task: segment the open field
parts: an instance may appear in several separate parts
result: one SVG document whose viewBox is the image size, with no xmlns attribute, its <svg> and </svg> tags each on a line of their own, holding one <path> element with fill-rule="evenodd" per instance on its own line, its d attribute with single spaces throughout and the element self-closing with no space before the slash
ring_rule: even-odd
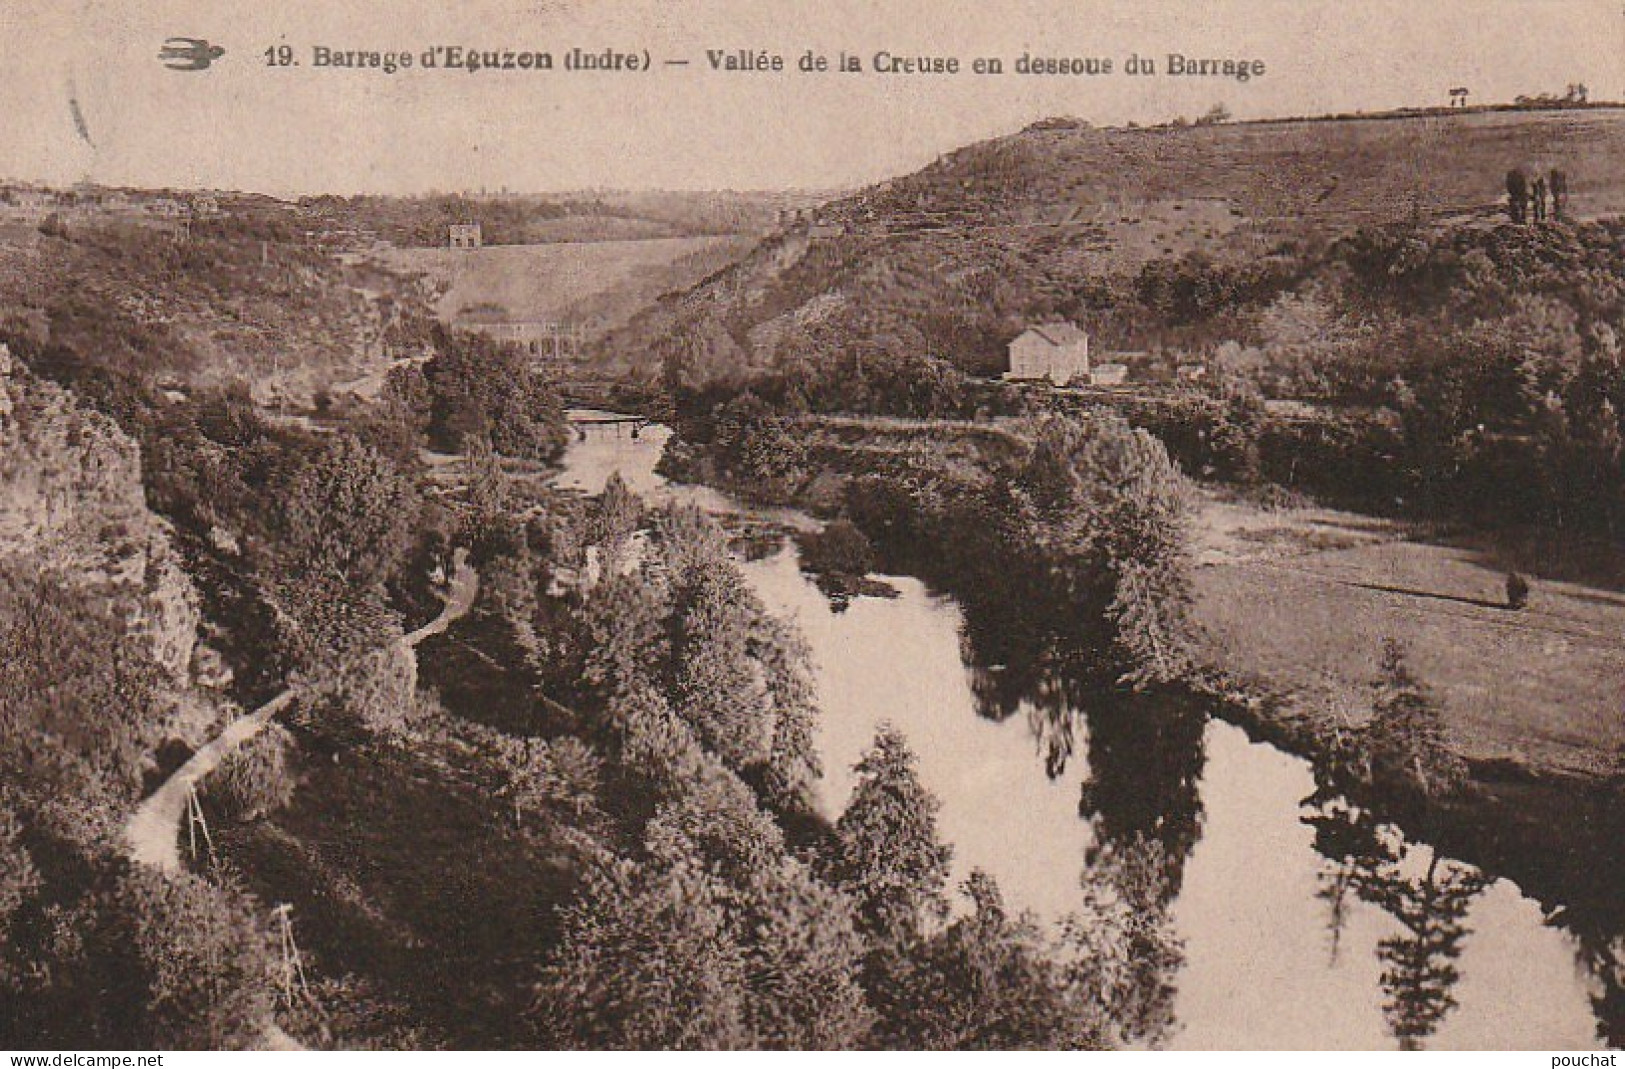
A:
<svg viewBox="0 0 1625 1069">
<path fill-rule="evenodd" d="M 513 319 L 567 320 L 581 323 L 595 334 L 620 324 L 664 293 L 685 289 L 747 254 L 755 239 L 737 236 L 704 237 L 491 246 L 470 250 L 419 248 L 393 250 L 384 257 L 392 269 L 421 273 L 446 288 L 437 303 L 438 314 L 447 319 L 475 305 L 498 305 Z"/>
<path fill-rule="evenodd" d="M 1625 149 L 1625 109 L 1534 110 L 1241 123 L 1142 130 L 1035 130 L 955 151 L 935 167 L 896 182 L 879 200 L 892 212 L 926 211 L 976 198 L 980 182 L 992 193 L 1016 179 L 1018 194 L 962 222 L 1013 222 L 1008 213 L 1036 203 L 1051 211 L 1076 206 L 1080 222 L 1092 216 L 1107 224 L 1144 224 L 1145 220 L 1125 210 L 1136 204 L 1179 203 L 1187 214 L 1202 202 L 1230 205 L 1251 224 L 1279 231 L 1332 233 L 1363 224 L 1493 209 L 1504 201 L 1504 174 L 1519 165 L 1535 173 L 1561 167 L 1569 176 L 1573 214 L 1582 218 L 1625 211 L 1625 184 L 1615 163 Z"/>
<path fill-rule="evenodd" d="M 1382 641 L 1390 636 L 1404 643 L 1414 672 L 1441 699 L 1451 744 L 1472 761 L 1510 761 L 1539 773 L 1604 778 L 1618 771 L 1625 744 L 1625 595 L 1616 590 L 1529 573 L 1534 591 L 1524 611 L 1507 609 L 1503 584 L 1507 565 L 1495 552 L 1429 540 L 1399 526 L 1345 513 L 1307 509 L 1270 512 L 1209 499 L 1198 523 L 1197 616 L 1207 659 L 1241 678 L 1289 695 L 1306 716 L 1331 722 L 1357 723 L 1368 715 Z"/>
</svg>

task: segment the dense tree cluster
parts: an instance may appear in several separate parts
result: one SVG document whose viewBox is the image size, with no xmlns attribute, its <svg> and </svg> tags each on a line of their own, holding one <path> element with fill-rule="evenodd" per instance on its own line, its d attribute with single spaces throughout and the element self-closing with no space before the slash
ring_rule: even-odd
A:
<svg viewBox="0 0 1625 1069">
<path fill-rule="evenodd" d="M 1289 286 L 1259 306 L 1233 294 L 1195 323 L 1208 339 L 1190 350 L 1204 354 L 1209 375 L 1201 392 L 1123 403 L 1132 421 L 1155 431 L 1188 471 L 1235 482 L 1280 484 L 1354 507 L 1407 512 L 1494 525 L 1540 523 L 1574 531 L 1617 536 L 1624 511 L 1625 373 L 1619 336 L 1625 328 L 1625 271 L 1619 223 L 1557 221 L 1548 227 L 1397 227 L 1356 231 L 1321 253 L 1296 253 Z M 1268 401 L 1298 405 L 1276 413 Z"/>
<path fill-rule="evenodd" d="M 452 331 L 437 324 L 432 330 L 433 357 L 421 367 L 406 364 L 390 372 L 389 396 L 413 415 L 412 419 L 424 428 L 431 447 L 450 452 L 463 452 L 475 438 L 484 438 L 501 455 L 545 461 L 556 461 L 569 441 L 558 393 L 517 346 L 502 343 L 476 332 Z"/>
<path fill-rule="evenodd" d="M 543 1044 L 587 1048 L 1090 1047 L 1115 1038 L 1092 994 L 1104 984 L 1093 957 L 1112 937 L 1089 948 L 1006 908 L 993 881 L 978 873 L 957 910 L 949 890 L 951 852 L 937 834 L 936 801 L 921 784 L 906 740 L 888 727 L 857 766 L 858 787 L 832 827 L 813 814 L 810 792 L 819 773 L 813 734 L 816 715 L 807 649 L 791 627 L 769 615 L 744 583 L 716 523 L 691 508 L 644 509 L 616 480 L 594 500 L 558 511 L 550 553 L 527 549 L 533 594 L 502 593 L 500 611 L 515 632 L 529 630 L 537 682 L 562 700 L 543 702 L 531 729 L 548 735 L 486 742 L 507 768 L 498 790 L 527 836 L 561 824 L 577 828 L 583 880 L 562 914 L 559 942 L 547 951 L 530 1020 Z M 620 563 L 591 576 L 573 565 L 589 558 Z"/>
</svg>

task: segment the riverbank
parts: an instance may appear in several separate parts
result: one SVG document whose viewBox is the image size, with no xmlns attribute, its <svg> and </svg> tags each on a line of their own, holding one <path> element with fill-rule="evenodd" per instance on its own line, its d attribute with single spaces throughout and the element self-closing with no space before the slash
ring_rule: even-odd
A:
<svg viewBox="0 0 1625 1069">
<path fill-rule="evenodd" d="M 1207 494 L 1197 515 L 1194 609 L 1200 675 L 1195 685 L 1212 699 L 1215 714 L 1241 727 L 1253 738 L 1319 763 L 1370 715 L 1381 642 L 1396 637 L 1441 709 L 1447 746 L 1465 761 L 1470 775 L 1463 790 L 1420 807 L 1384 805 L 1413 835 L 1493 876 L 1505 877 L 1543 904 L 1586 945 L 1606 947 L 1625 921 L 1617 889 L 1625 873 L 1616 846 L 1625 829 L 1620 763 L 1625 744 L 1619 681 L 1625 677 L 1625 599 L 1606 589 L 1532 573 L 1534 593 L 1525 611 L 1508 610 L 1501 585 L 1508 557 L 1482 544 L 1431 538 L 1426 530 L 1325 509 L 1266 510 Z M 1612 950 L 1597 975 L 1618 977 Z"/>
<path fill-rule="evenodd" d="M 1367 719 L 1383 642 L 1391 637 L 1402 644 L 1411 667 L 1440 703 L 1447 745 L 1467 762 L 1476 782 L 1563 782 L 1593 789 L 1618 788 L 1625 737 L 1620 681 L 1625 673 L 1625 596 L 1597 586 L 1533 575 L 1534 592 L 1525 610 L 1507 608 L 1503 584 L 1508 563 L 1490 548 L 1436 539 L 1420 528 L 1325 509 L 1265 509 L 1203 493 L 1194 526 L 1194 611 L 1199 659 L 1246 718 L 1301 753 L 1323 753 L 1331 740 Z"/>
</svg>

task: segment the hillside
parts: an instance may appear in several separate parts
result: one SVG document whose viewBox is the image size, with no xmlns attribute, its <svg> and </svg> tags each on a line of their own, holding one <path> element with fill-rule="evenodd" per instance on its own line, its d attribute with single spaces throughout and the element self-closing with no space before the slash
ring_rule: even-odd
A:
<svg viewBox="0 0 1625 1069">
<path fill-rule="evenodd" d="M 916 174 L 881 184 L 819 210 L 815 225 L 771 237 L 748 259 L 674 303 L 649 312 L 606 342 L 606 358 L 637 363 L 652 373 L 662 357 L 677 356 L 695 379 L 786 361 L 830 341 L 847 346 L 864 342 L 939 354 L 970 370 L 996 370 L 1005 341 L 1033 319 L 1060 314 L 1087 322 L 1104 344 L 1140 348 L 1160 340 L 1147 325 L 1112 313 L 1112 288 L 1132 279 L 1149 263 L 1197 255 L 1266 272 L 1278 255 L 1299 256 L 1357 228 L 1414 220 L 1469 227 L 1497 222 L 1509 168 L 1567 172 L 1572 218 L 1586 219 L 1625 211 L 1625 186 L 1614 164 L 1625 150 L 1625 112 L 1615 107 L 1544 111 L 1485 112 L 1106 130 L 1049 123 L 953 152 Z"/>
<path fill-rule="evenodd" d="M 288 213 L 266 218 L 235 211 L 223 217 L 194 221 L 183 235 L 177 223 L 113 213 L 71 215 L 24 241 L 0 243 L 0 304 L 5 331 L 31 337 L 60 355 L 99 365 L 117 374 L 189 389 L 249 381 L 257 398 L 307 398 L 320 386 L 378 361 L 384 332 L 397 317 L 404 288 L 374 274 L 364 278 L 305 235 Z"/>
</svg>

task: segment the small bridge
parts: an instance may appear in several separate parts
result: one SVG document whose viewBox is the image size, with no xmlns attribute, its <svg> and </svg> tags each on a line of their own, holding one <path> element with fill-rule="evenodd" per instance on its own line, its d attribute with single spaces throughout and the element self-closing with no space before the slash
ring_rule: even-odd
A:
<svg viewBox="0 0 1625 1069">
<path fill-rule="evenodd" d="M 616 436 L 620 436 L 623 427 L 630 427 L 630 436 L 634 439 L 639 438 L 643 428 L 652 422 L 648 417 L 633 415 L 570 415 L 567 420 L 575 430 L 580 441 L 587 440 L 589 430 L 593 428 L 613 429 Z"/>
</svg>

